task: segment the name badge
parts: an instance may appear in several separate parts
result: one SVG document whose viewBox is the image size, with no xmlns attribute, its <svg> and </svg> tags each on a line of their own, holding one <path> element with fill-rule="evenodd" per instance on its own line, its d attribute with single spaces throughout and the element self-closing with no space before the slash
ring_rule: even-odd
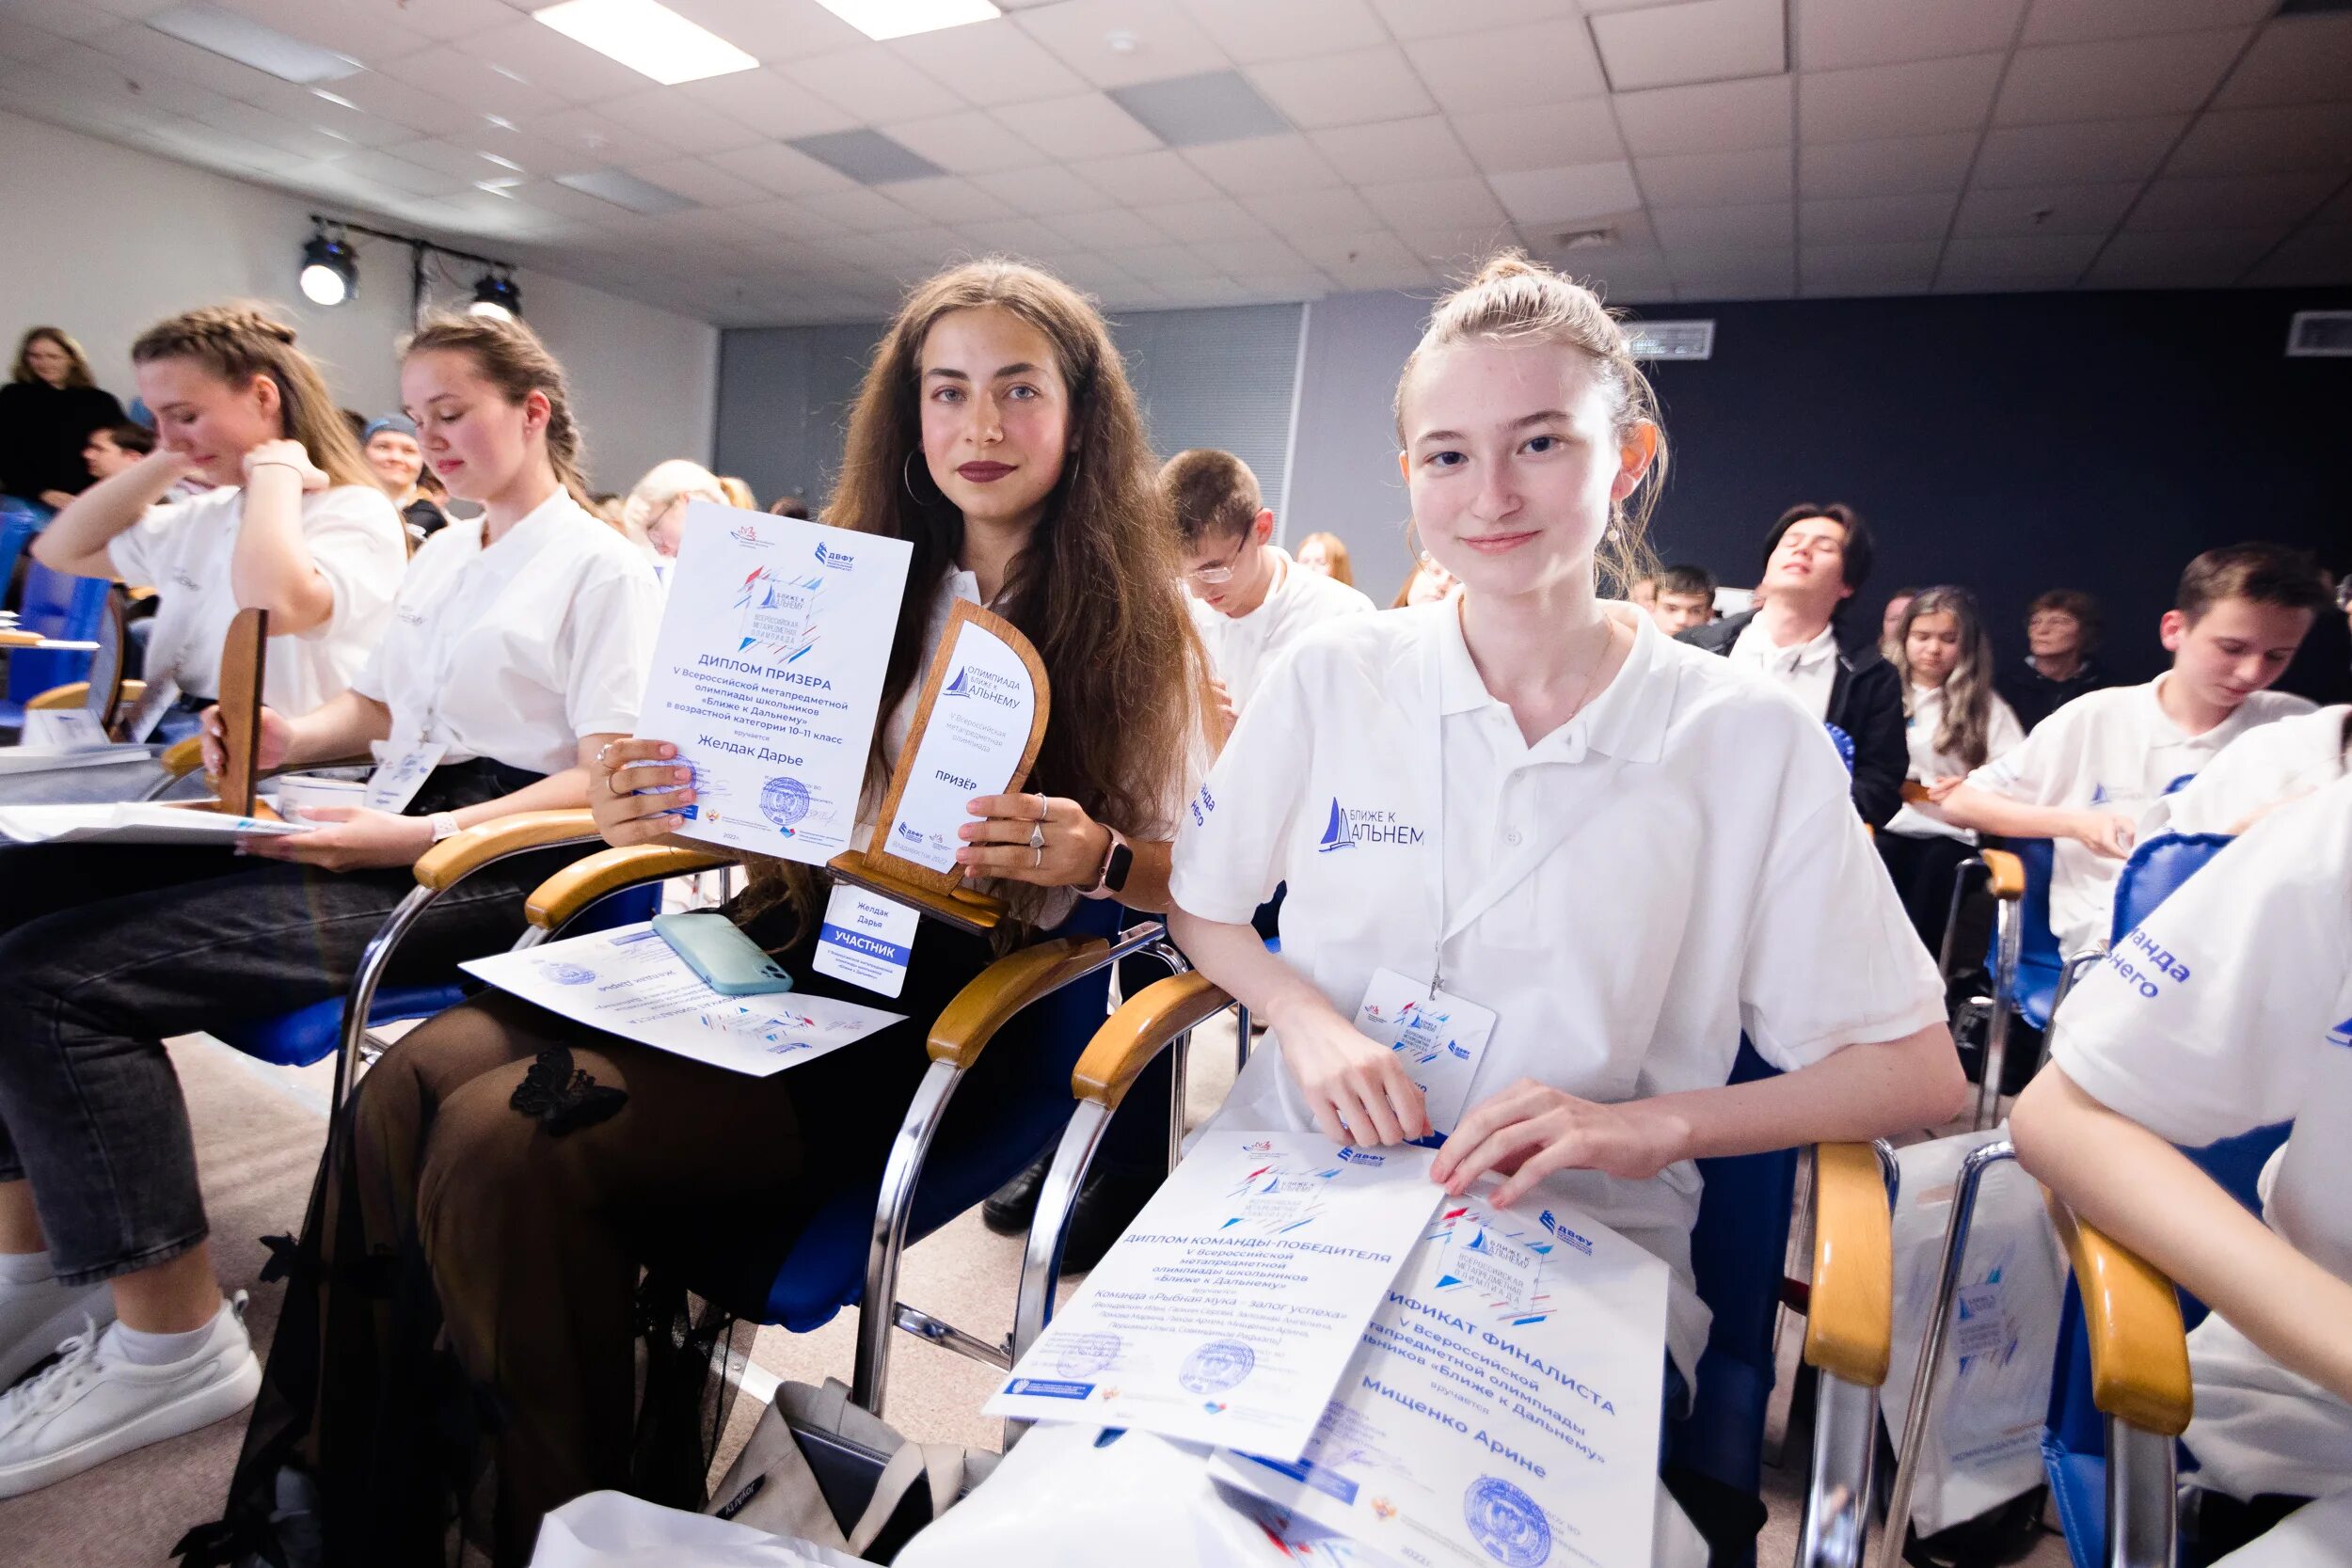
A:
<svg viewBox="0 0 2352 1568">
<path fill-rule="evenodd" d="M 128 743 L 144 744 L 153 733 L 165 715 L 181 698 L 181 688 L 168 673 L 148 679 L 140 697 L 123 721 L 123 733 Z"/>
<path fill-rule="evenodd" d="M 812 966 L 816 973 L 843 980 L 892 999 L 900 995 L 906 977 L 919 916 L 914 909 L 848 884 L 836 884 L 829 900 Z"/>
<path fill-rule="evenodd" d="M 446 743 L 420 742 L 386 757 L 369 778 L 364 804 L 366 808 L 396 815 L 403 813 L 449 749 Z"/>
<path fill-rule="evenodd" d="M 1432 1148 L 1440 1144 L 1466 1109 L 1470 1084 L 1498 1018 L 1495 1012 L 1383 966 L 1374 976 L 1354 1019 L 1354 1027 L 1399 1054 L 1407 1076 L 1422 1091 L 1432 1133 L 1414 1142 Z"/>
</svg>

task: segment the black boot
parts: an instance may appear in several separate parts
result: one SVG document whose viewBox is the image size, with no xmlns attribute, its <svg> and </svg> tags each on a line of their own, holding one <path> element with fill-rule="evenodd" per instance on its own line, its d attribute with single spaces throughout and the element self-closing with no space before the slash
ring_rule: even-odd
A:
<svg viewBox="0 0 2352 1568">
<path fill-rule="evenodd" d="M 1157 1178 L 1141 1178 L 1120 1171 L 1095 1173 L 1084 1183 L 1070 1213 L 1060 1270 L 1065 1275 L 1090 1270 L 1128 1227 L 1160 1183 Z"/>
<path fill-rule="evenodd" d="M 1029 1229 L 1056 1145 L 1049 1142 L 1020 1173 L 1003 1185 L 982 1204 L 983 1225 L 997 1234 L 1009 1236 L 1025 1234 Z"/>
</svg>

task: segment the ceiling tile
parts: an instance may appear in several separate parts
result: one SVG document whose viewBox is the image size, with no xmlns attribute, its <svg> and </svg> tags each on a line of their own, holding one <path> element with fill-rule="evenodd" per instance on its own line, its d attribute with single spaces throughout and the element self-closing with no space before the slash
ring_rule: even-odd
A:
<svg viewBox="0 0 2352 1568">
<path fill-rule="evenodd" d="M 664 0 L 668 7 L 762 60 L 771 63 L 857 46 L 867 41 L 862 33 L 818 5 L 798 0 Z M 541 0 L 519 0 L 518 9 L 536 9 Z"/>
<path fill-rule="evenodd" d="M 1559 104 L 1488 111 L 1451 117 L 1455 134 L 1480 169 L 1492 172 L 1594 162 L 1623 157 L 1625 150 L 1618 130 L 1612 98 L 1597 97 Z"/>
<path fill-rule="evenodd" d="M 1613 100 L 1627 149 L 1637 155 L 1733 150 L 1788 145 L 1794 140 L 1793 77 L 1780 76 L 1744 82 L 1666 88 L 1616 95 Z"/>
<path fill-rule="evenodd" d="M 1130 205 L 1206 199 L 1218 194 L 1205 177 L 1173 151 L 1163 150 L 1070 164 L 1071 171 L 1116 201 Z"/>
<path fill-rule="evenodd" d="M 469 182 L 516 176 L 516 172 L 492 162 L 473 147 L 447 138 L 423 138 L 402 143 L 387 149 L 393 155 Z M 338 155 L 353 150 L 347 144 L 338 149 Z"/>
<path fill-rule="evenodd" d="M 2124 223 L 2127 231 L 2282 229 L 2309 215 L 2342 182 L 2332 171 L 2302 171 L 2249 176 L 2159 179 L 2149 185 Z"/>
<path fill-rule="evenodd" d="M 2113 231 L 2143 187 L 2137 182 L 2112 182 L 2096 184 L 1973 189 L 1964 196 L 1951 231 L 1956 236 L 2058 235 L 2104 234 Z"/>
<path fill-rule="evenodd" d="M 1410 62 L 1438 102 L 1450 111 L 1462 113 L 1565 102 L 1610 90 L 1584 24 L 1573 19 L 1518 25 L 1467 36 L 1453 35 L 1419 40 L 1404 46 Z"/>
<path fill-rule="evenodd" d="M 1549 17 L 1571 17 L 1581 11 L 1577 0 L 1371 0 L 1394 36 L 1402 40 L 1482 32 Z M 1599 9 L 1598 6 L 1587 5 L 1581 9 Z"/>
<path fill-rule="evenodd" d="M 961 178 L 953 175 L 892 182 L 888 190 L 889 198 L 919 215 L 942 225 L 955 225 L 1015 215 L 1009 205 Z"/>
<path fill-rule="evenodd" d="M 1244 206 L 1272 229 L 1295 242 L 1305 235 L 1354 235 L 1380 229 L 1378 218 L 1350 187 L 1337 185 L 1321 190 L 1241 198 Z"/>
<path fill-rule="evenodd" d="M 300 40 L 345 55 L 369 66 L 431 45 L 436 38 L 414 25 L 390 0 L 370 0 L 364 4 L 318 5 L 314 0 L 220 0 L 225 8 L 237 11 Z M 135 8 L 143 17 L 167 8 L 162 3 Z M 490 20 L 501 23 L 513 21 L 515 12 L 501 11 Z"/>
<path fill-rule="evenodd" d="M 1087 90 L 1088 83 L 1009 19 L 998 19 L 892 40 L 883 46 L 977 104 L 991 106 L 1079 94 Z"/>
<path fill-rule="evenodd" d="M 387 151 L 369 150 L 343 156 L 336 162 L 348 172 L 408 194 L 423 196 L 451 195 L 469 187 L 470 181 L 458 176 L 428 168 Z"/>
<path fill-rule="evenodd" d="M 2121 38 L 2160 33 L 2184 32 L 2261 23 L 2278 9 L 2279 0 L 2135 0 L 2120 5 L 2113 0 L 2034 0 L 2021 41 L 2029 44 Z"/>
<path fill-rule="evenodd" d="M 2241 280 L 2248 286 L 2277 287 L 2339 286 L 2352 280 L 2352 225 L 2309 226 L 2289 236 Z"/>
<path fill-rule="evenodd" d="M 861 118 L 818 97 L 772 70 L 759 69 L 689 83 L 668 89 L 771 138 L 782 140 L 856 128 L 866 122 Z"/>
<path fill-rule="evenodd" d="M 2198 117 L 2164 167 L 2167 175 L 2211 175 L 2352 168 L 2352 103 L 2215 111 Z"/>
<path fill-rule="evenodd" d="M 1795 236 L 1794 204 L 1783 201 L 1771 203 L 1651 210 L 1651 219 L 1661 245 L 1671 256 L 1682 248 L 1728 247 L 1775 248 L 1792 245 Z"/>
<path fill-rule="evenodd" d="M 1676 298 L 1685 301 L 1700 301 L 1792 297 L 1796 292 L 1794 248 L 1764 248 L 1709 253 L 1668 252 L 1666 264 L 1676 285 Z"/>
<path fill-rule="evenodd" d="M 110 111 L 127 107 L 145 115 L 194 115 L 229 101 L 226 95 L 167 72 L 144 69 L 86 44 L 69 43 L 33 68 L 17 68 L 27 87 L 40 94 L 70 87 L 72 100 L 87 102 L 88 108 Z M 239 101 L 261 103 L 286 85 L 253 71 L 262 84 L 255 93 Z M 442 101 L 435 100 L 445 123 L 462 112 Z M 403 84 L 389 84 L 399 93 L 414 92 Z M 345 79 L 349 83 L 370 81 L 367 76 Z"/>
<path fill-rule="evenodd" d="M 771 232 L 803 240 L 848 232 L 840 225 L 810 211 L 802 202 L 767 198 L 733 209 L 747 222 Z"/>
<path fill-rule="evenodd" d="M 854 184 L 842 173 L 793 148 L 771 143 L 708 155 L 707 161 L 719 169 L 776 195 L 799 198 L 819 192 L 841 192 Z"/>
<path fill-rule="evenodd" d="M 1054 217 L 1057 214 L 1100 210 L 1105 199 L 1101 193 L 1059 165 L 1041 165 L 1019 170 L 972 175 L 973 183 L 1004 200 L 1017 212 L 1035 216 Z"/>
<path fill-rule="evenodd" d="M 1174 0 L 1062 0 L 1060 4 L 1012 12 L 1011 21 L 1093 86 L 1105 87 L 1216 71 L 1233 63 L 1209 36 Z M 1113 40 L 1125 40 L 1123 51 Z"/>
<path fill-rule="evenodd" d="M 2187 117 L 2160 117 L 2049 126 L 1995 128 L 1985 135 L 1973 173 L 1974 183 L 1986 186 L 2083 183 L 2146 179 L 2153 175 L 2188 122 Z"/>
<path fill-rule="evenodd" d="M 1879 244 L 1911 241 L 1943 241 L 1959 200 L 1957 191 L 1804 201 L 1800 205 L 1800 230 L 1805 244 Z"/>
<path fill-rule="evenodd" d="M 1229 197 L 1217 197 L 1203 200 L 1140 205 L 1134 210 L 1136 215 L 1169 237 L 1184 243 L 1259 241 L 1276 245 L 1265 226 Z"/>
<path fill-rule="evenodd" d="M 1314 131 L 1309 138 L 1343 178 L 1354 183 L 1475 175 L 1476 169 L 1443 116 Z"/>
<path fill-rule="evenodd" d="M 1104 94 L 1093 92 L 1070 97 L 1006 106 L 993 111 L 997 119 L 1049 158 L 1061 160 L 1073 149 L 1084 149 L 1099 156 L 1140 152 L 1161 148 L 1159 139 Z"/>
<path fill-rule="evenodd" d="M 859 118 L 864 124 L 927 118 L 965 106 L 961 95 L 879 43 L 868 43 L 815 56 L 780 58 L 773 68 L 805 90 Z"/>
<path fill-rule="evenodd" d="M 354 150 L 358 144 L 251 104 L 229 102 L 196 117 L 199 122 L 261 143 L 306 162 L 332 159 Z M 507 172 L 476 157 L 472 179 Z"/>
<path fill-rule="evenodd" d="M 2088 286 L 2135 288 L 2217 288 L 2229 286 L 2280 238 L 2279 230 L 2213 230 L 2185 233 L 2121 233 L 2110 239 L 2082 281 Z"/>
<path fill-rule="evenodd" d="M 1808 71 L 1899 63 L 1929 58 L 1997 51 L 2008 52 L 2027 0 L 1908 0 L 1898 6 L 1880 0 L 1804 0 L 1792 7 L 1791 30 L 1797 68 Z"/>
<path fill-rule="evenodd" d="M 643 74 L 552 28 L 523 16 L 504 25 L 464 38 L 462 51 L 492 66 L 502 67 L 553 96 L 572 103 L 592 103 L 605 97 L 636 93 L 648 86 L 648 79 Z M 318 7 L 322 11 L 341 8 Z"/>
<path fill-rule="evenodd" d="M 1800 128 L 1804 142 L 1831 143 L 1975 129 L 1985 122 L 2006 60 L 2002 55 L 1979 55 L 1894 65 L 1805 73 L 1799 78 Z"/>
<path fill-rule="evenodd" d="M 1994 113 L 1994 122 L 2005 125 L 2048 123 L 2193 112 L 2204 104 L 2244 46 L 2249 33 L 2243 28 L 2025 48 L 2012 58 Z"/>
<path fill-rule="evenodd" d="M 1805 244 L 1799 252 L 1800 290 L 1807 293 L 1924 293 L 1932 286 L 1941 249 L 1941 240 L 1846 244 Z"/>
<path fill-rule="evenodd" d="M 1202 278 L 1167 281 L 1158 285 L 1172 306 L 1186 308 L 1204 308 L 1243 303 L 1248 296 L 1241 285 L 1230 277 L 1214 277 Z"/>
<path fill-rule="evenodd" d="M 1309 301 L 1323 298 L 1332 290 L 1331 282 L 1322 272 L 1303 266 L 1297 271 L 1267 275 L 1242 275 L 1235 280 L 1255 298 L 1263 302 Z"/>
<path fill-rule="evenodd" d="M 1182 150 L 1182 155 L 1223 190 L 1239 196 L 1314 188 L 1341 182 L 1337 172 L 1306 135 L 1287 135 Z"/>
<path fill-rule="evenodd" d="M 931 119 L 883 125 L 882 134 L 942 167 L 955 173 L 993 172 L 1027 166 L 1037 161 L 1037 149 L 991 115 L 979 110 L 967 110 Z"/>
<path fill-rule="evenodd" d="M 1388 41 L 1388 32 L 1364 0 L 1188 0 L 1187 8 L 1196 22 L 1232 59 L 1244 65 L 1375 46 Z"/>
<path fill-rule="evenodd" d="M 1417 289 L 1431 287 L 1438 280 L 1433 268 L 1394 236 L 1384 231 L 1374 231 L 1302 247 L 1302 253 L 1332 277 L 1336 286 L 1343 291 Z"/>
<path fill-rule="evenodd" d="M 1213 254 L 1230 273 L 1264 275 L 1311 272 L 1313 267 L 1288 244 L 1268 234 L 1263 237 L 1223 238 L 1191 241 L 1196 250 Z"/>
<path fill-rule="evenodd" d="M 1963 132 L 1926 136 L 1822 145 L 1810 143 L 1798 150 L 1798 175 L 1801 193 L 1811 199 L 1903 194 L 1922 190 L 1954 189 L 1965 184 L 1979 138 L 1975 133 Z"/>
<path fill-rule="evenodd" d="M 1939 289 L 2005 288 L 2023 287 L 2069 288 L 2100 251 L 2105 238 L 2096 234 L 2038 235 L 1996 237 L 1954 237 L 1946 246 L 1938 276 Z"/>
<path fill-rule="evenodd" d="M 2318 102 L 2341 102 L 2352 97 L 2352 13 L 2278 18 L 2264 28 L 2215 99 L 2215 107 L 2237 108 Z"/>
<path fill-rule="evenodd" d="M 1156 283 L 1211 277 L 1221 270 L 1217 264 L 1183 244 L 1164 244 L 1156 245 L 1104 251 L 1105 258 L 1125 272 L 1146 281 Z"/>
<path fill-rule="evenodd" d="M 1792 150 L 1785 147 L 1731 152 L 1677 154 L 1638 158 L 1633 163 L 1645 200 L 1654 205 L 1674 206 L 1765 201 L 1788 198 L 1795 194 Z"/>
<path fill-rule="evenodd" d="M 601 100 L 596 107 L 606 119 L 623 127 L 664 143 L 684 153 L 706 154 L 737 150 L 759 144 L 768 139 L 758 132 L 698 102 L 679 96 L 674 88 L 657 87 L 643 93 Z"/>
<path fill-rule="evenodd" d="M 252 101 L 294 121 L 334 133 L 362 146 L 384 146 L 416 137 L 420 129 L 320 98 L 309 87 L 281 82 Z M 440 129 L 450 130 L 448 121 Z M 479 121 L 487 129 L 487 121 Z"/>
<path fill-rule="evenodd" d="M 383 61 L 376 68 L 385 75 L 438 95 L 477 113 L 494 113 L 517 120 L 561 109 L 566 98 L 514 73 L 495 68 L 488 62 L 457 44 L 436 44 L 417 53 Z M 340 92 L 343 90 L 341 81 L 324 84 Z"/>
<path fill-rule="evenodd" d="M 738 207 L 770 198 L 768 188 L 720 168 L 705 160 L 689 157 L 635 166 L 628 172 L 712 208 Z"/>
<path fill-rule="evenodd" d="M 1101 256 L 1087 252 L 1073 252 L 1065 250 L 1052 255 L 1051 270 L 1064 281 L 1085 291 L 1098 291 L 1135 281 L 1131 275 Z"/>
<path fill-rule="evenodd" d="M 1473 179 L 1441 178 L 1393 182 L 1359 186 L 1359 193 L 1391 229 L 1437 226 L 1450 227 L 1505 226 L 1504 212 L 1481 181 Z"/>
<path fill-rule="evenodd" d="M 22 37 L 17 47 L 29 43 L 53 49 L 59 39 L 85 40 L 119 25 L 120 19 L 106 11 L 72 0 L 9 0 L 0 8 L 0 27 Z"/>
<path fill-rule="evenodd" d="M 874 190 L 851 186 L 845 188 L 821 191 L 796 198 L 803 207 L 855 233 L 869 233 L 895 229 L 901 229 L 917 220 L 905 209 Z"/>
<path fill-rule="evenodd" d="M 1783 0 L 1685 0 L 1676 3 L 1594 16 L 1589 24 L 1610 86 L 1619 91 L 1779 74 L 1788 69 Z"/>
<path fill-rule="evenodd" d="M 251 102 L 280 79 L 143 25 L 126 25 L 92 38 L 85 47 L 99 51 L 147 84 L 156 72 L 167 72 L 180 81 L 235 100 Z M 363 72 L 327 84 L 338 87 Z M 71 57 L 68 51 L 54 58 Z"/>
<path fill-rule="evenodd" d="M 1326 128 L 1425 115 L 1437 107 L 1412 66 L 1396 47 L 1384 46 L 1308 59 L 1265 63 L 1249 68 L 1245 73 L 1266 99 L 1301 129 Z"/>
<path fill-rule="evenodd" d="M 610 222 L 624 213 L 624 209 L 596 198 L 556 183 L 550 180 L 530 181 L 510 190 L 511 197 L 534 208 L 562 217 L 597 223 Z"/>
<path fill-rule="evenodd" d="M 1489 176 L 1488 183 L 1513 218 L 1523 224 L 1542 224 L 1586 219 L 1631 210 L 1642 205 L 1630 165 L 1621 159 L 1535 170 L 1508 172 Z"/>
<path fill-rule="evenodd" d="M 592 109 L 576 108 L 531 119 L 523 129 L 576 154 L 575 166 L 652 162 L 679 155 L 682 150 L 669 142 L 612 120 Z"/>
<path fill-rule="evenodd" d="M 1052 221 L 1055 228 L 1078 245 L 1098 250 L 1116 250 L 1153 245 L 1174 238 L 1125 207 L 1057 215 Z"/>
</svg>

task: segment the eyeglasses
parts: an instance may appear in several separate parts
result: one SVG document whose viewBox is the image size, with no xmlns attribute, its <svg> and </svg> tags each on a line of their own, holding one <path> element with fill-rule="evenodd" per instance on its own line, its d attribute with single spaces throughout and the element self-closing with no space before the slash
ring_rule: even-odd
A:
<svg viewBox="0 0 2352 1568">
<path fill-rule="evenodd" d="M 1202 566 L 1187 568 L 1184 575 L 1187 578 L 1205 584 L 1215 585 L 1230 581 L 1234 575 L 1239 559 L 1251 543 L 1249 534 L 1245 533 L 1232 550 L 1221 562 Z"/>
</svg>

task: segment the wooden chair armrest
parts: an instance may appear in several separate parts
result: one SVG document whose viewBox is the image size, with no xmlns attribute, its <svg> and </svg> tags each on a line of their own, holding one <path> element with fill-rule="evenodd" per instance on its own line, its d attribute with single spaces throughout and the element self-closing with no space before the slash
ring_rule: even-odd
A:
<svg viewBox="0 0 2352 1568">
<path fill-rule="evenodd" d="M 1854 1385 L 1883 1386 L 1889 1366 L 1893 1306 L 1891 1220 L 1885 1180 L 1875 1149 L 1863 1142 L 1817 1145 L 1815 1151 L 1815 1243 L 1804 1354 L 1806 1363 Z"/>
<path fill-rule="evenodd" d="M 962 989 L 940 1013 L 930 1030 L 928 1048 L 930 1060 L 967 1069 L 973 1065 L 996 1032 L 1019 1011 L 1102 963 L 1110 944 L 1101 938 L 1057 938 L 1039 942 L 995 960 Z"/>
<path fill-rule="evenodd" d="M 82 707 L 87 699 L 88 687 L 87 681 L 78 681 L 48 689 L 29 698 L 24 705 L 25 711 L 61 711 Z"/>
<path fill-rule="evenodd" d="M 2022 900 L 2027 888 L 2023 861 L 2013 852 L 1988 847 L 1979 851 L 1987 870 L 1987 889 L 1997 900 Z"/>
<path fill-rule="evenodd" d="M 1231 1005 L 1233 999 L 1195 970 L 1156 981 L 1126 1001 L 1099 1029 L 1073 1069 L 1073 1095 L 1115 1110 L 1143 1069 L 1176 1037 Z"/>
<path fill-rule="evenodd" d="M 1924 782 L 1913 780 L 1905 780 L 1901 784 L 1899 793 L 1901 801 L 1910 804 L 1929 803 L 1932 799 Z"/>
<path fill-rule="evenodd" d="M 37 648 L 44 639 L 39 633 L 14 629 L 0 629 L 0 648 Z"/>
<path fill-rule="evenodd" d="M 440 893 L 493 861 L 530 849 L 564 844 L 596 841 L 599 836 L 591 813 L 584 808 L 516 813 L 463 830 L 431 847 L 414 865 L 419 885 Z"/>
<path fill-rule="evenodd" d="M 165 772 L 171 778 L 180 779 L 200 771 L 203 762 L 200 736 L 190 736 L 167 747 L 158 759 Z"/>
<path fill-rule="evenodd" d="M 2178 1296 L 2170 1280 L 2152 1265 L 2074 1213 L 2056 1195 L 2045 1193 L 2045 1203 L 2074 1274 L 2085 1315 L 2094 1403 L 2099 1410 L 2142 1431 L 2175 1437 L 2185 1430 L 2193 1413 L 2191 1376 Z"/>
<path fill-rule="evenodd" d="M 124 590 L 126 598 L 131 602 L 137 603 L 155 597 L 158 590 L 151 586 L 139 585 L 126 585 Z"/>
<path fill-rule="evenodd" d="M 729 866 L 736 862 L 725 856 L 657 845 L 608 849 L 584 857 L 550 876 L 532 892 L 526 905 L 526 919 L 532 926 L 553 932 L 603 897 L 633 886 Z"/>
</svg>

